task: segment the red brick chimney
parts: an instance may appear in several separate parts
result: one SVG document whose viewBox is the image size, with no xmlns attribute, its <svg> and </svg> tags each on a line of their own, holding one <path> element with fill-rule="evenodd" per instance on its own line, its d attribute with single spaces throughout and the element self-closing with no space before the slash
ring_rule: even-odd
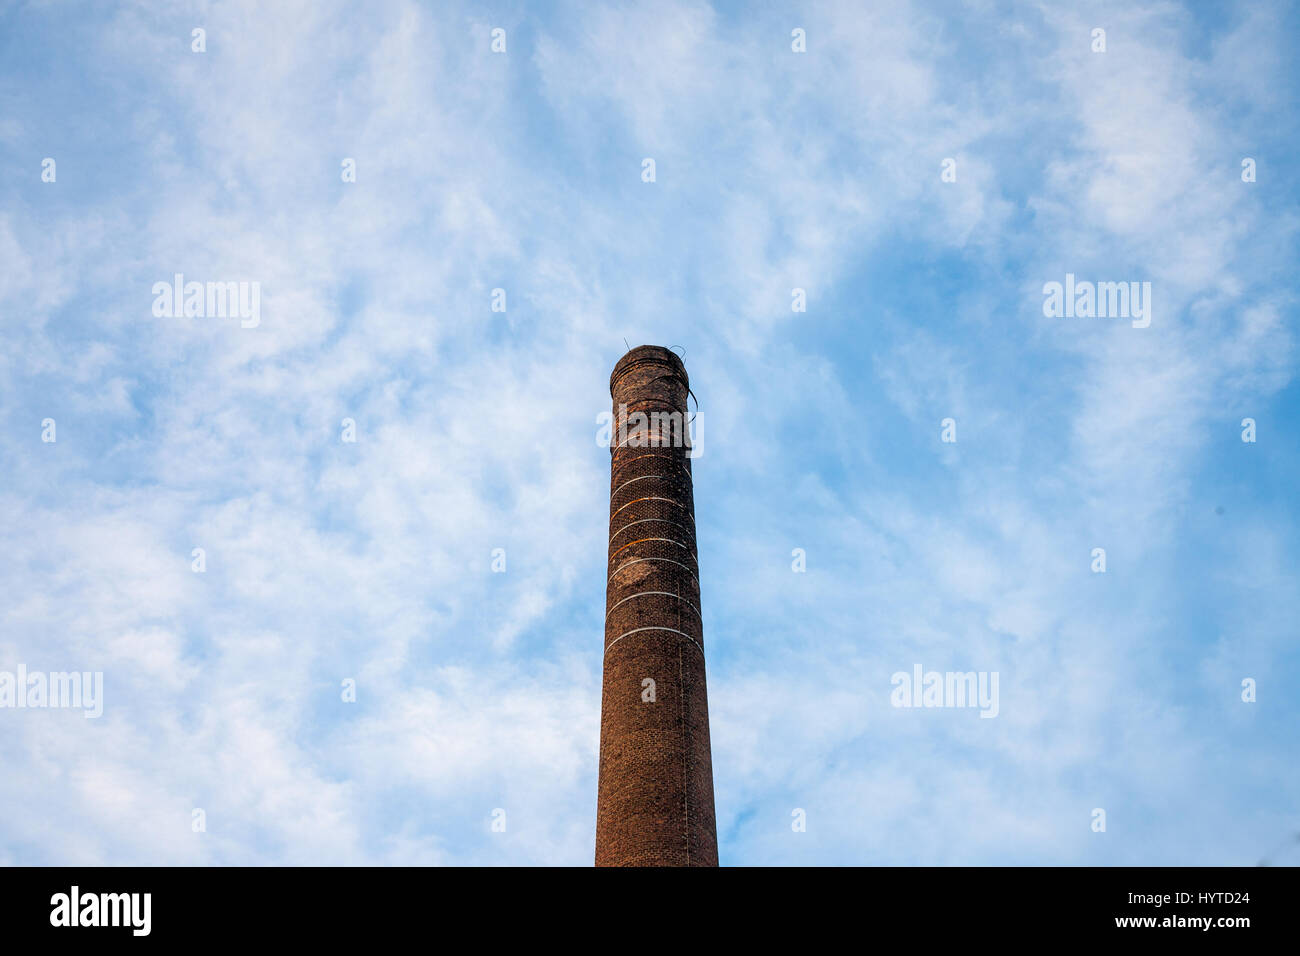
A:
<svg viewBox="0 0 1300 956">
<path fill-rule="evenodd" d="M 712 866 L 718 865 L 687 411 L 688 379 L 682 360 L 668 348 L 641 345 L 622 356 L 610 377 L 614 424 L 611 446 L 611 487 L 598 804 L 595 865 Z"/>
</svg>

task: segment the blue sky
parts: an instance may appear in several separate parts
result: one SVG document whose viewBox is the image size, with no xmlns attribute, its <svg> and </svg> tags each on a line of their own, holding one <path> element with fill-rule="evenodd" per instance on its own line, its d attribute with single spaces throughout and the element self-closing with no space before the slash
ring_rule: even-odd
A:
<svg viewBox="0 0 1300 956">
<path fill-rule="evenodd" d="M 720 854 L 723 864 L 1253 864 L 1299 831 L 1296 439 L 1297 79 L 1288 67 L 1300 22 L 1287 4 L 816 4 L 772 6 L 318 3 L 0 4 L 0 453 L 6 479 L 0 491 L 0 671 L 103 671 L 105 713 L 0 708 L 0 862 L 24 864 L 590 864 L 594 837 L 609 457 L 594 439 L 623 342 L 681 346 L 700 409 L 696 493 Z M 999 713 L 891 707 L 891 675 L 913 669 L 999 673 Z M 1153 322 L 1044 316 L 1042 286 L 1065 278 L 1152 283 Z M 260 283 L 260 320 L 155 317 L 152 287 L 173 277 Z"/>
</svg>

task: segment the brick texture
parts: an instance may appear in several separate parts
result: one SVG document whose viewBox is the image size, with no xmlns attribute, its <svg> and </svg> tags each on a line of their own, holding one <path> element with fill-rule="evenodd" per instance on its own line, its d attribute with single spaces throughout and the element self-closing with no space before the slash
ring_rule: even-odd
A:
<svg viewBox="0 0 1300 956">
<path fill-rule="evenodd" d="M 718 865 L 691 470 L 686 426 L 688 377 L 677 354 L 656 346 L 641 346 L 628 352 L 616 365 L 610 381 L 615 427 L 611 445 L 610 529 L 595 863 L 599 866 L 714 866 Z M 647 678 L 653 681 L 653 701 L 648 700 Z"/>
</svg>

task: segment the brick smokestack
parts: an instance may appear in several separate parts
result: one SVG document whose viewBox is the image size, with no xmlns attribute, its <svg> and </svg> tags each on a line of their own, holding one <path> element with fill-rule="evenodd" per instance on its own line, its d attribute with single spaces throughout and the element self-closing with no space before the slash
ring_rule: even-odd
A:
<svg viewBox="0 0 1300 956">
<path fill-rule="evenodd" d="M 677 354 L 658 346 L 640 346 L 623 355 L 611 374 L 614 426 L 611 442 L 611 490 L 596 846 L 595 865 L 670 866 L 714 866 L 718 864 L 687 410 L 688 377 Z"/>
</svg>

